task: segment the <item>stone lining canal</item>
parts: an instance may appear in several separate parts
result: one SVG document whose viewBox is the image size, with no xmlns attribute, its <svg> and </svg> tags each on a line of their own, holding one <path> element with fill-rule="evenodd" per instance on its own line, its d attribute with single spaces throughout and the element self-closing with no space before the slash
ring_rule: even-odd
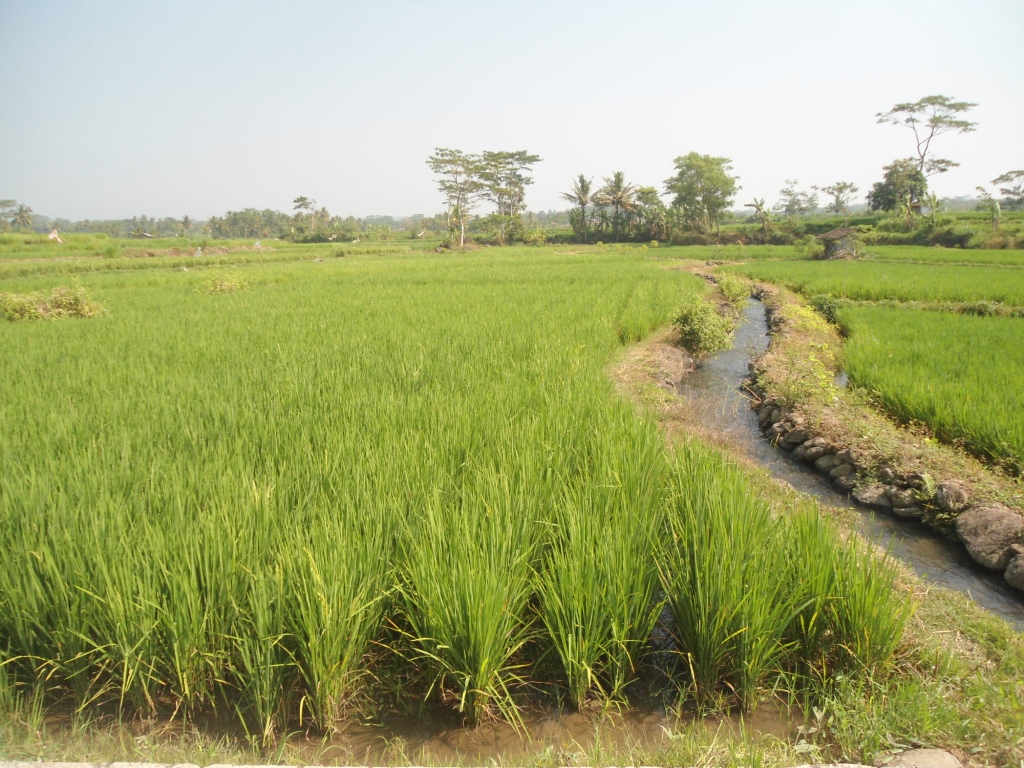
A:
<svg viewBox="0 0 1024 768">
<path fill-rule="evenodd" d="M 769 342 L 767 322 L 763 303 L 751 299 L 743 311 L 743 324 L 736 330 L 734 346 L 706 361 L 684 378 L 678 388 L 679 394 L 700 403 L 702 412 L 714 428 L 770 472 L 773 477 L 784 481 L 828 506 L 857 510 L 859 532 L 908 565 L 927 582 L 964 593 L 985 609 L 1004 618 L 1019 630 L 1024 631 L 1024 603 L 1019 592 L 1006 584 L 999 575 L 986 570 L 974 563 L 960 544 L 948 540 L 917 523 L 885 515 L 858 504 L 847 495 L 836 491 L 825 478 L 806 465 L 797 462 L 766 440 L 759 429 L 757 416 L 743 387 L 749 375 L 751 360 L 765 351 Z"/>
</svg>

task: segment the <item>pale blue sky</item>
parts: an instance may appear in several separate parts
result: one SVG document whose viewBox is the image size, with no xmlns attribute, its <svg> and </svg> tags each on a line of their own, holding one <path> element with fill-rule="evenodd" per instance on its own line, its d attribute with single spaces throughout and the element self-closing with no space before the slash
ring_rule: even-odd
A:
<svg viewBox="0 0 1024 768">
<path fill-rule="evenodd" d="M 425 160 L 438 145 L 467 151 L 528 149 L 542 157 L 526 202 L 533 211 L 566 207 L 559 197 L 579 172 L 597 179 L 622 169 L 630 182 L 661 187 L 676 157 L 692 151 L 730 157 L 741 184 L 737 207 L 756 195 L 774 202 L 788 177 L 806 186 L 853 179 L 865 192 L 890 160 L 914 153 L 910 131 L 875 124 L 874 113 L 936 92 L 976 102 L 977 133 L 936 139 L 936 152 L 963 165 L 932 183 L 939 195 L 967 194 L 1004 171 L 1024 167 L 1024 2 L 1017 0 L 828 3 L 785 0 L 778 2 L 629 2 L 393 0 L 366 3 L 301 0 L 290 2 L 99 0 L 54 1 L 0 0 L 0 198 L 15 198 L 42 214 L 80 219 L 146 215 L 201 218 L 247 207 L 291 210 L 291 199 L 304 194 L 342 215 L 436 213 L 444 207 Z"/>
</svg>

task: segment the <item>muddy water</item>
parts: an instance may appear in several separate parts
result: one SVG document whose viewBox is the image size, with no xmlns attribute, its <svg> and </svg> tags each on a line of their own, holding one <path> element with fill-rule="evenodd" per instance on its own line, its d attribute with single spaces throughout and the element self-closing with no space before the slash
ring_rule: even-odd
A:
<svg viewBox="0 0 1024 768">
<path fill-rule="evenodd" d="M 756 414 L 750 406 L 749 395 L 742 390 L 742 382 L 748 377 L 750 358 L 763 352 L 768 346 L 768 330 L 763 304 L 751 299 L 744 311 L 745 323 L 737 330 L 734 347 L 709 360 L 685 378 L 679 389 L 680 394 L 699 401 L 707 418 L 752 458 L 767 468 L 773 477 L 786 481 L 802 492 L 812 495 L 828 506 L 856 509 L 860 514 L 859 528 L 864 535 L 891 551 L 893 556 L 906 563 L 927 582 L 965 593 L 982 607 L 1006 619 L 1018 629 L 1024 631 L 1024 597 L 1005 583 L 998 574 L 993 574 L 974 563 L 960 544 L 943 538 L 916 522 L 901 520 L 856 504 L 849 497 L 834 490 L 827 480 L 807 466 L 791 459 L 787 453 L 772 447 L 759 431 Z"/>
<path fill-rule="evenodd" d="M 309 741 L 303 756 L 312 762 L 375 766 L 407 764 L 457 764 L 483 765 L 498 762 L 536 761 L 539 756 L 554 765 L 567 765 L 598 754 L 639 757 L 646 752 L 666 748 L 680 728 L 694 725 L 693 720 L 680 720 L 659 707 L 648 707 L 601 713 L 536 713 L 524 715 L 521 729 L 517 730 L 507 723 L 498 721 L 473 728 L 463 726 L 454 712 L 440 708 L 407 716 L 389 716 L 372 725 L 347 724 L 327 743 Z M 763 705 L 746 717 L 708 718 L 699 725 L 713 733 L 720 730 L 783 739 L 791 739 L 796 731 L 787 713 L 773 707 Z"/>
</svg>

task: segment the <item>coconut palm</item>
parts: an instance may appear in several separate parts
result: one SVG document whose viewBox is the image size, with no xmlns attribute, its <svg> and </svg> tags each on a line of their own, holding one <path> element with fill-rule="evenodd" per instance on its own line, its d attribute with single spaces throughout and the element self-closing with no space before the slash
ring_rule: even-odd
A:
<svg viewBox="0 0 1024 768">
<path fill-rule="evenodd" d="M 28 231 L 32 228 L 33 218 L 33 213 L 31 208 L 23 204 L 19 204 L 15 210 L 12 225 L 14 229 L 23 232 Z"/>
<path fill-rule="evenodd" d="M 574 182 L 572 191 L 565 193 L 561 193 L 561 197 L 579 207 L 578 212 L 574 211 L 571 219 L 578 221 L 580 230 L 577 234 L 582 233 L 582 242 L 587 244 L 588 232 L 587 207 L 592 204 L 592 179 L 588 179 L 581 173 Z"/>
<path fill-rule="evenodd" d="M 619 234 L 622 212 L 632 210 L 634 202 L 634 195 L 635 189 L 634 185 L 625 183 L 623 171 L 616 171 L 611 179 L 604 178 L 605 185 L 595 194 L 595 202 L 600 205 L 611 206 L 613 210 L 612 224 L 615 242 L 619 242 Z"/>
</svg>

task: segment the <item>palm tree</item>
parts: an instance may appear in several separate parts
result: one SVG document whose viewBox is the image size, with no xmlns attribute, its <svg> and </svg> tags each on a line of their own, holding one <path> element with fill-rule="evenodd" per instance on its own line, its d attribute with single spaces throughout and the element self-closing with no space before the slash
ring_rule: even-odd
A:
<svg viewBox="0 0 1024 768">
<path fill-rule="evenodd" d="M 745 204 L 745 207 L 751 207 L 755 209 L 753 218 L 760 223 L 765 239 L 771 234 L 773 226 L 772 212 L 766 207 L 764 198 L 754 198 L 753 203 Z"/>
<path fill-rule="evenodd" d="M 193 223 L 189 216 L 185 215 L 182 219 L 180 223 L 181 236 L 187 235 L 189 231 L 192 227 Z"/>
<path fill-rule="evenodd" d="M 578 206 L 579 210 L 578 218 L 582 234 L 582 239 L 583 243 L 587 243 L 588 231 L 587 213 L 586 209 L 593 202 L 592 197 L 592 179 L 588 179 L 581 173 L 574 182 L 572 191 L 568 193 L 561 193 L 562 198 Z"/>
<path fill-rule="evenodd" d="M 23 204 L 19 204 L 15 210 L 12 222 L 14 229 L 24 232 L 32 229 L 33 217 L 33 213 L 31 208 Z"/>
<path fill-rule="evenodd" d="M 624 172 L 616 171 L 611 179 L 604 178 L 605 185 L 595 194 L 595 200 L 598 204 L 612 207 L 613 211 L 612 223 L 615 241 L 619 242 L 619 232 L 621 220 L 621 212 L 632 210 L 634 199 L 634 185 L 624 183 Z"/>
</svg>

